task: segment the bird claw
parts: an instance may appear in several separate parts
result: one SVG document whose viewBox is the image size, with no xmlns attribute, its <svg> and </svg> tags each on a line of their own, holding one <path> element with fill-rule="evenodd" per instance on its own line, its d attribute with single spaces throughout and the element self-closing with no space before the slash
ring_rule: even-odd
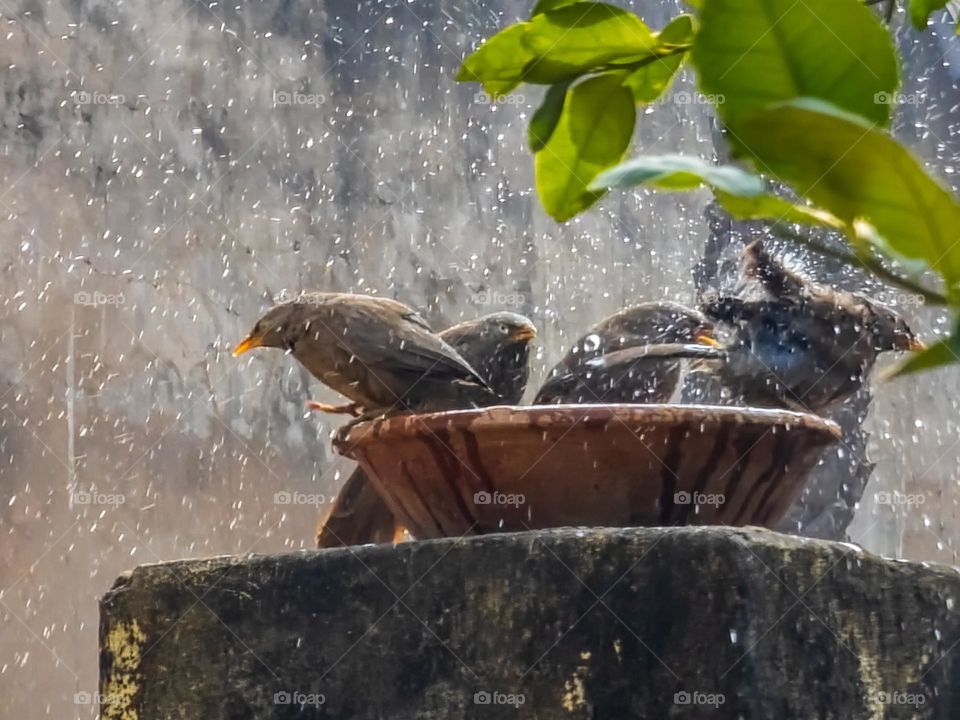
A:
<svg viewBox="0 0 960 720">
<path fill-rule="evenodd" d="M 350 422 L 336 429 L 333 434 L 333 441 L 335 445 L 345 444 L 350 429 L 356 422 Z"/>
<path fill-rule="evenodd" d="M 341 405 L 335 405 L 309 400 L 306 403 L 306 410 L 323 412 L 333 414 L 349 414 L 356 418 L 362 417 L 362 413 L 359 407 L 356 403 L 349 403 Z"/>
<path fill-rule="evenodd" d="M 361 415 L 354 418 L 337 429 L 334 433 L 334 442 L 339 443 L 345 442 L 351 430 L 358 424 L 368 421 L 371 418 Z"/>
</svg>

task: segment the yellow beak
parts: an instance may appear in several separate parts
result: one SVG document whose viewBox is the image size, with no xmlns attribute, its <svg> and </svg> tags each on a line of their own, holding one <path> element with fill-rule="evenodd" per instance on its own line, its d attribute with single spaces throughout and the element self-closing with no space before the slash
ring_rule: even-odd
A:
<svg viewBox="0 0 960 720">
<path fill-rule="evenodd" d="M 697 344 L 705 345 L 716 348 L 720 348 L 721 346 L 720 342 L 709 332 L 703 331 L 696 335 L 694 339 Z"/>
<path fill-rule="evenodd" d="M 536 336 L 536 331 L 533 327 L 523 326 L 518 328 L 512 333 L 511 338 L 513 341 L 522 342 L 533 340 Z"/>
<path fill-rule="evenodd" d="M 923 342 L 918 339 L 914 339 L 910 341 L 907 349 L 914 352 L 918 352 L 926 350 L 928 346 Z"/>
<path fill-rule="evenodd" d="M 262 346 L 262 337 L 250 335 L 233 348 L 232 354 L 235 358 L 239 356 L 251 349 Z"/>
</svg>

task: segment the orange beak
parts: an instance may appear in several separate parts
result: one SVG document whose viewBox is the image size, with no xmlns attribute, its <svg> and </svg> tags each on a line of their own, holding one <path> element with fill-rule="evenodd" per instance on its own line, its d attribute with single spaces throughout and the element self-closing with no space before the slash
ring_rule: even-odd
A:
<svg viewBox="0 0 960 720">
<path fill-rule="evenodd" d="M 716 348 L 722 348 L 721 343 L 716 338 L 711 329 L 702 329 L 697 334 L 694 339 L 697 344 L 705 345 Z"/>
<path fill-rule="evenodd" d="M 527 342 L 533 340 L 536 336 L 536 330 L 530 326 L 520 326 L 511 335 L 511 340 L 518 342 Z"/>
<path fill-rule="evenodd" d="M 262 346 L 262 337 L 258 337 L 253 335 L 249 335 L 245 339 L 235 346 L 232 352 L 233 357 L 237 357 L 254 348 Z"/>
<path fill-rule="evenodd" d="M 923 342 L 918 339 L 914 338 L 910 340 L 907 348 L 909 351 L 918 352 L 926 350 L 928 346 Z"/>
</svg>

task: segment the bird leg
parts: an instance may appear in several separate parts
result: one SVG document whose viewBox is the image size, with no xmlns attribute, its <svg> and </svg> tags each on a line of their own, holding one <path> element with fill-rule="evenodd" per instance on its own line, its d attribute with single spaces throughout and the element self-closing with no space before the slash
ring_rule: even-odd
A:
<svg viewBox="0 0 960 720">
<path fill-rule="evenodd" d="M 335 431 L 334 436 L 337 442 L 344 441 L 352 428 L 361 423 L 376 420 L 384 419 L 390 416 L 390 413 L 381 408 L 364 408 L 354 403 L 356 411 L 353 418 Z"/>
<path fill-rule="evenodd" d="M 332 414 L 348 414 L 359 419 L 363 415 L 361 407 L 356 403 L 349 403 L 341 405 L 335 405 L 309 400 L 306 403 L 306 409 L 313 411 L 325 412 Z"/>
</svg>

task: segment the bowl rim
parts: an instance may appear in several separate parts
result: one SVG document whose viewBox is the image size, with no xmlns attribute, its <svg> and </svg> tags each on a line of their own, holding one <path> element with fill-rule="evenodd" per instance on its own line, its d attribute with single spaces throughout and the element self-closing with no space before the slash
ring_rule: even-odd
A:
<svg viewBox="0 0 960 720">
<path fill-rule="evenodd" d="M 775 427 L 799 427 L 838 440 L 842 439 L 842 429 L 836 422 L 815 414 L 781 409 L 693 404 L 604 404 L 500 405 L 462 410 L 399 415 L 357 423 L 344 434 L 336 434 L 333 445 L 341 452 L 385 439 L 408 438 L 469 426 L 473 430 L 544 428 L 564 428 L 579 424 L 603 424 L 616 420 L 626 423 L 640 422 L 650 425 L 685 422 L 721 424 L 735 419 L 742 423 Z"/>
</svg>

